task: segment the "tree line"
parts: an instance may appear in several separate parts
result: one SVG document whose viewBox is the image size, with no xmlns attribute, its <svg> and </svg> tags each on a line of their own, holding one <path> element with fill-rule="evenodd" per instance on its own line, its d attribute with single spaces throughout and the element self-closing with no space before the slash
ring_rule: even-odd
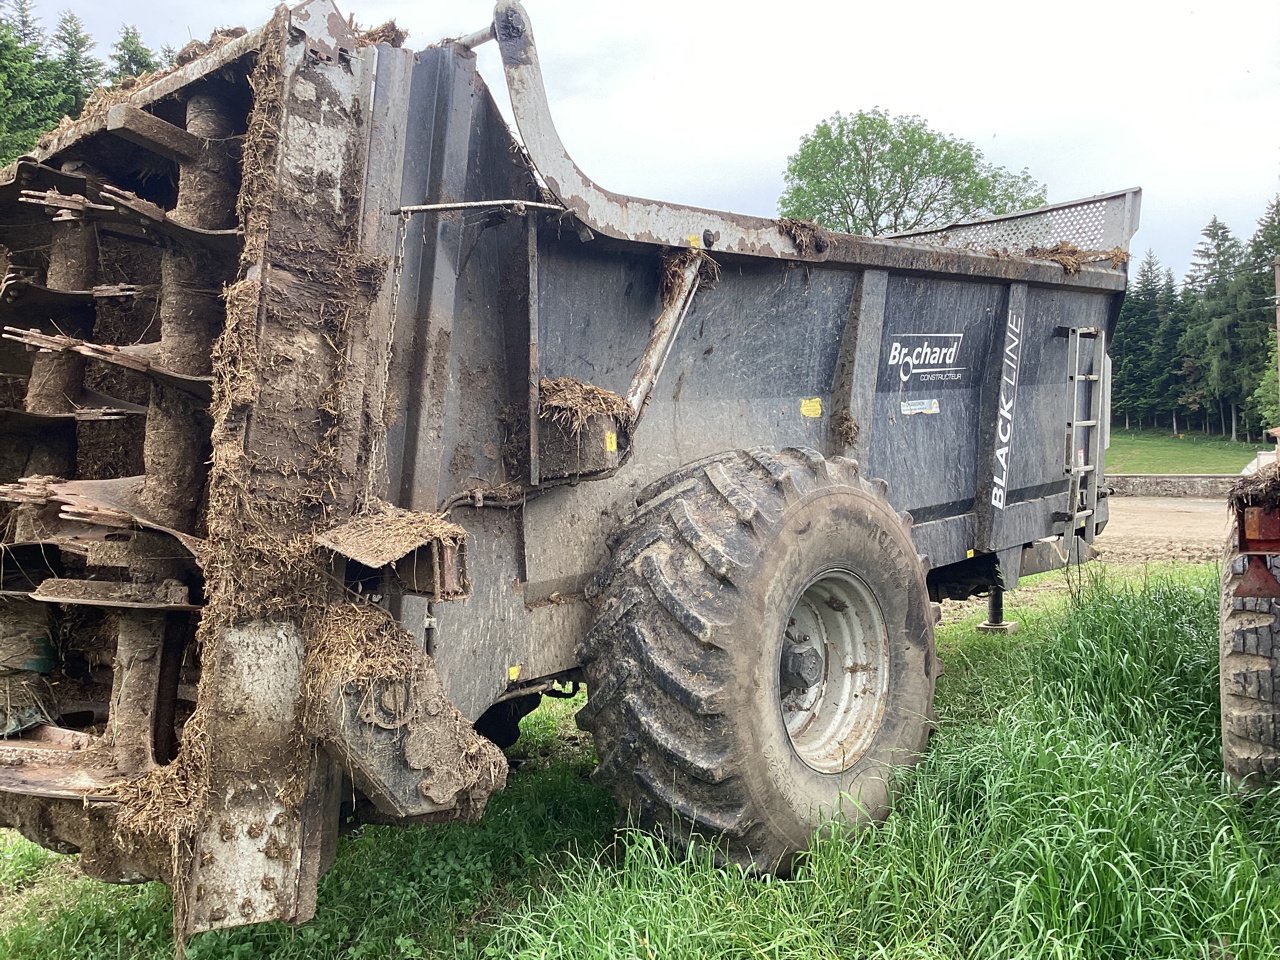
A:
<svg viewBox="0 0 1280 960">
<path fill-rule="evenodd" d="M 168 45 L 156 53 L 146 46 L 136 26 L 124 24 L 105 62 L 93 55 L 95 44 L 79 17 L 69 10 L 61 11 L 52 34 L 45 32 L 31 0 L 0 0 L 0 166 L 30 150 L 41 133 L 57 125 L 63 116 L 78 117 L 93 90 L 105 84 L 118 85 L 140 75 L 173 65 L 177 52 Z"/>
<path fill-rule="evenodd" d="M 1280 195 L 1270 203 L 1248 242 L 1238 239 L 1216 215 L 1203 230 L 1188 273 L 1180 286 L 1150 250 L 1136 268 L 1111 343 L 1113 424 L 1126 427 L 1145 426 L 1168 428 L 1173 432 L 1198 431 L 1251 440 L 1259 437 L 1264 429 L 1280 425 L 1280 398 L 1278 394 L 1274 263 L 1280 252 Z"/>
</svg>

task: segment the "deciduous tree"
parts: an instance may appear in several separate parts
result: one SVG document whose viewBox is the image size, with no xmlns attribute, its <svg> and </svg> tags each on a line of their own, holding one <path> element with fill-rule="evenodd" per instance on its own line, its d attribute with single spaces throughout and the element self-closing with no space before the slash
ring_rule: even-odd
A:
<svg viewBox="0 0 1280 960">
<path fill-rule="evenodd" d="M 857 234 L 876 235 L 928 228 L 978 216 L 1005 213 L 1043 204 L 1045 189 L 1024 170 L 1017 174 L 987 162 L 975 144 L 934 130 L 919 116 L 893 116 L 879 108 L 848 115 L 838 113 L 820 123 L 813 132 L 803 137 L 796 153 L 789 158 L 785 176 L 786 188 L 778 203 L 782 216 L 815 221 L 831 229 Z"/>
</svg>

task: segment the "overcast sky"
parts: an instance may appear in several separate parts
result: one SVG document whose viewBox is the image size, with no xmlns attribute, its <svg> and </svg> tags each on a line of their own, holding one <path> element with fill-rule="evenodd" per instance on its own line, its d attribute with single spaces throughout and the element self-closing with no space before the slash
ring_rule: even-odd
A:
<svg viewBox="0 0 1280 960">
<path fill-rule="evenodd" d="M 1142 227 L 1132 245 L 1137 255 L 1150 246 L 1181 280 L 1202 228 L 1215 213 L 1243 238 L 1250 236 L 1268 201 L 1280 192 L 1280 3 L 1275 0 L 1085 4 L 917 0 L 882 4 L 796 0 L 772 2 L 525 0 L 535 30 L 556 124 L 568 149 L 589 176 L 615 191 L 762 215 L 775 215 L 785 164 L 802 135 L 831 113 L 881 106 L 895 113 L 921 115 L 936 129 L 970 139 L 995 163 L 1029 172 L 1048 186 L 1049 201 L 1057 202 L 1136 185 L 1144 188 Z M 117 0 L 103 4 L 69 0 L 100 43 L 97 55 L 104 58 L 122 23 L 136 23 L 149 46 L 180 45 L 221 25 L 257 26 L 274 6 L 265 0 Z M 438 0 L 434 3 L 355 0 L 339 7 L 367 26 L 395 17 L 415 48 L 480 28 L 492 17 L 486 0 Z M 484 47 L 480 68 L 494 89 L 503 87 L 493 44 Z M 60 0 L 37 0 L 37 11 L 51 27 Z"/>
</svg>

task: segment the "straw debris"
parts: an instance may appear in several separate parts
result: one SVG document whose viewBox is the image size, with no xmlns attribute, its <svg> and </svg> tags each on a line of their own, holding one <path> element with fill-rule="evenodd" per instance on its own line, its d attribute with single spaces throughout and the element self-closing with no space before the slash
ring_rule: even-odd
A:
<svg viewBox="0 0 1280 960">
<path fill-rule="evenodd" d="M 355 33 L 357 46 L 362 47 L 383 44 L 387 44 L 395 48 L 400 48 L 409 35 L 409 31 L 399 28 L 395 20 L 391 19 L 378 26 L 366 29 L 361 28 L 352 21 L 352 26 Z"/>
<path fill-rule="evenodd" d="M 89 95 L 78 117 L 64 116 L 53 130 L 43 135 L 38 142 L 42 148 L 69 128 L 83 121 L 101 119 L 114 106 L 128 101 L 136 94 L 151 84 L 169 75 L 229 42 L 248 33 L 244 27 L 222 27 L 213 31 L 207 41 L 192 40 L 179 51 L 175 58 L 173 66 L 123 79 L 117 84 L 95 88 Z"/>
<path fill-rule="evenodd" d="M 568 376 L 553 379 L 543 378 L 539 382 L 540 400 L 539 418 L 550 421 L 571 435 L 577 435 L 592 416 L 610 417 L 629 425 L 631 410 L 625 399 L 613 392 Z"/>
<path fill-rule="evenodd" d="M 1274 508 L 1280 506 L 1280 461 L 1265 465 L 1252 474 L 1246 475 L 1237 480 L 1228 495 L 1228 501 L 1231 507 L 1237 510 L 1241 510 L 1247 507 L 1265 507 Z"/>
<path fill-rule="evenodd" d="M 440 514 L 412 511 L 397 507 L 380 500 L 372 500 L 357 516 L 320 536 L 317 541 L 320 545 L 369 567 L 378 568 L 395 562 L 425 544 L 437 541 L 452 546 L 460 545 L 466 537 L 465 529 Z"/>
<path fill-rule="evenodd" d="M 812 253 L 824 253 L 830 243 L 825 230 L 814 222 L 790 218 L 779 218 L 776 222 L 779 230 L 791 241 L 799 255 L 803 257 L 808 256 Z"/>
<path fill-rule="evenodd" d="M 860 426 L 848 410 L 842 410 L 835 416 L 833 424 L 837 440 L 845 447 L 852 447 L 856 444 L 860 431 Z"/>
<path fill-rule="evenodd" d="M 719 265 L 707 252 L 696 249 L 682 249 L 668 252 L 662 259 L 659 285 L 660 301 L 664 309 L 672 306 L 679 297 L 684 284 L 683 278 L 688 267 L 693 264 L 699 264 L 699 283 L 710 284 L 717 282 L 720 277 Z"/>
</svg>

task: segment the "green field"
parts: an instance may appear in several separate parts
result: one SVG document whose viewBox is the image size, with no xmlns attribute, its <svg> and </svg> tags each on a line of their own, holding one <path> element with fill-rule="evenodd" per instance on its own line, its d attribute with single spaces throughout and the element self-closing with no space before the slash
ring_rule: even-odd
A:
<svg viewBox="0 0 1280 960">
<path fill-rule="evenodd" d="M 1166 430 L 1130 430 L 1112 429 L 1110 446 L 1106 454 L 1106 469 L 1107 473 L 1166 474 L 1238 474 L 1260 451 L 1274 449 L 1270 443 L 1247 444 L 1193 433 L 1173 436 Z"/>
<path fill-rule="evenodd" d="M 615 807 L 586 777 L 593 758 L 562 703 L 528 717 L 519 750 L 527 759 L 480 825 L 404 829 L 366 828 L 343 840 L 337 864 L 323 880 L 318 918 L 299 930 L 276 925 L 197 936 L 187 956 L 195 958 L 519 957 L 540 958 L 945 958 L 1274 958 L 1280 942 L 1280 791 L 1243 801 L 1223 787 L 1218 771 L 1216 661 L 1217 573 L 1204 567 L 1084 587 L 1073 604 L 1062 588 L 1009 596 L 1023 629 L 1010 639 L 978 636 L 972 619 L 940 628 L 946 671 L 939 688 L 939 727 L 930 756 L 906 779 L 897 809 L 883 828 L 852 834 L 835 828 L 818 839 L 793 880 L 760 880 L 716 868 L 700 855 L 674 857 L 644 835 L 614 829 Z M 171 956 L 169 895 L 158 884 L 124 889 L 95 884 L 69 871 L 70 862 L 5 833 L 0 850 L 0 956 L 19 958 L 155 958 Z"/>
</svg>

